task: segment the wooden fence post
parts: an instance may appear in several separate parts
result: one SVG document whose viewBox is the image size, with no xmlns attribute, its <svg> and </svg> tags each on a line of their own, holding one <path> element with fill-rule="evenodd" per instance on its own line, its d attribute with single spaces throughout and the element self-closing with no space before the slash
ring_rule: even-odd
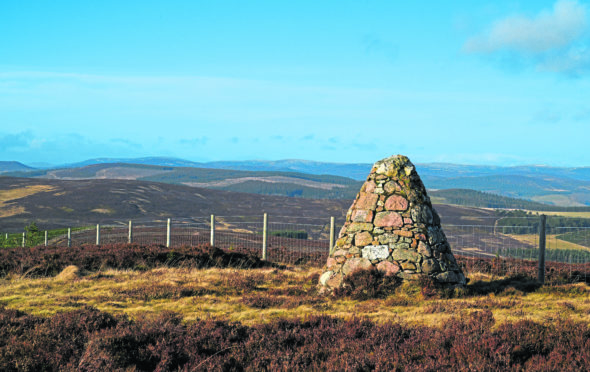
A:
<svg viewBox="0 0 590 372">
<path fill-rule="evenodd" d="M 100 224 L 97 224 L 96 229 L 96 245 L 100 245 L 101 241 L 100 230 Z"/>
<path fill-rule="evenodd" d="M 335 235 L 334 237 L 335 231 L 335 220 L 333 216 L 331 217 L 330 218 L 330 235 L 329 252 L 330 256 L 332 255 L 334 248 L 334 241 Z"/>
<path fill-rule="evenodd" d="M 546 238 L 546 215 L 540 215 L 539 236 L 539 248 L 538 271 L 538 282 L 544 285 L 545 279 L 545 260 Z"/>
<path fill-rule="evenodd" d="M 71 228 L 68 228 L 67 235 L 67 247 L 70 248 L 71 248 Z"/>
<path fill-rule="evenodd" d="M 44 246 L 48 246 L 48 231 L 46 230 L 44 234 Z"/>
<path fill-rule="evenodd" d="M 22 234 L 22 248 L 24 248 L 26 244 L 26 234 L 24 231 Z"/>
<path fill-rule="evenodd" d="M 210 244 L 211 246 L 215 246 L 215 215 L 211 214 L 210 231 Z"/>
<path fill-rule="evenodd" d="M 133 229 L 132 222 L 130 219 L 129 223 L 128 232 L 128 243 L 131 244 L 133 243 Z"/>
<path fill-rule="evenodd" d="M 263 233 L 262 252 L 262 260 L 266 260 L 267 254 L 267 239 L 268 221 L 268 217 L 267 213 L 264 213 L 263 220 Z"/>
<path fill-rule="evenodd" d="M 168 248 L 170 247 L 171 229 L 171 220 L 169 217 L 167 220 L 167 225 L 166 242 L 166 247 Z"/>
</svg>

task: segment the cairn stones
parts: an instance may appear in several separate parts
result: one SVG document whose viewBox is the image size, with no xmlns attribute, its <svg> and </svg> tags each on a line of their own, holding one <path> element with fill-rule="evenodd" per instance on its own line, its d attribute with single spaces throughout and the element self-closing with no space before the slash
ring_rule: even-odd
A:
<svg viewBox="0 0 590 372">
<path fill-rule="evenodd" d="M 463 286 L 466 280 L 452 253 L 440 224 L 440 218 L 433 208 L 424 186 L 413 165 L 407 157 L 398 155 L 376 162 L 347 214 L 346 220 L 337 240 L 334 252 L 328 259 L 326 267 L 320 278 L 321 292 L 329 291 L 343 285 L 343 277 L 357 270 L 374 268 L 390 276 L 397 276 L 405 280 L 415 280 L 422 275 L 427 275 L 442 284 L 452 286 Z"/>
</svg>

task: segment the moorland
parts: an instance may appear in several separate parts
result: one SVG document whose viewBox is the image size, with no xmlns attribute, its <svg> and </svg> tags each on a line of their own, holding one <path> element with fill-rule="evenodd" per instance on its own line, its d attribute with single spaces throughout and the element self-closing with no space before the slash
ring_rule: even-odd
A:
<svg viewBox="0 0 590 372">
<path fill-rule="evenodd" d="M 231 252 L 207 246 L 170 249 L 160 246 L 115 245 L 76 247 L 70 250 L 56 247 L 41 247 L 1 250 L 0 291 L 0 370 L 271 370 L 438 370 L 442 368 L 481 370 L 584 370 L 590 360 L 590 266 L 586 265 L 547 264 L 548 285 L 540 286 L 535 280 L 535 263 L 521 264 L 519 273 L 507 273 L 508 261 L 501 259 L 458 259 L 470 280 L 466 288 L 444 289 L 425 279 L 410 283 L 401 283 L 374 271 L 358 273 L 347 279 L 348 288 L 331 296 L 320 296 L 316 290 L 321 267 L 271 264 L 247 253 Z"/>
<path fill-rule="evenodd" d="M 565 207 L 472 190 L 429 190 L 448 237 L 461 236 L 450 243 L 469 282 L 465 288 L 441 288 L 427 278 L 404 283 L 375 271 L 359 272 L 346 278 L 347 287 L 330 295 L 319 295 L 317 288 L 325 254 L 290 263 L 261 261 L 258 253 L 247 249 L 221 249 L 209 246 L 118 244 L 0 248 L 0 371 L 69 370 L 95 371 L 104 370 L 169 371 L 184 370 L 383 370 L 584 370 L 590 363 L 590 264 L 557 263 L 547 259 L 545 286 L 537 282 L 537 261 L 507 258 L 485 251 L 462 250 L 466 247 L 526 246 L 525 253 L 536 254 L 538 218 L 532 211 L 554 214 L 547 220 L 550 228 L 565 223 L 585 229 L 589 211 L 571 198 Z M 139 167 L 108 163 L 100 165 L 82 164 L 76 169 L 54 170 L 50 178 L 10 163 L 12 173 L 0 177 L 0 220 L 3 231 L 21 232 L 34 221 L 43 229 L 141 219 L 162 220 L 168 217 L 247 216 L 268 213 L 292 224 L 301 218 L 342 219 L 352 200 L 335 198 L 329 193 L 358 189 L 358 180 L 330 176 L 298 175 L 280 168 L 257 174 L 194 169 L 188 186 L 176 167 L 194 165 L 173 163 L 164 171 L 146 163 Z M 590 251 L 587 235 L 549 231 L 548 259 L 561 251 L 584 258 Z M 489 177 L 488 170 L 472 169 L 467 177 Z M 246 185 L 260 194 L 226 191 Z M 562 170 L 566 176 L 585 177 L 584 168 L 579 172 Z M 305 188 L 312 188 L 317 198 L 311 198 Z M 142 178 L 166 176 L 158 182 Z M 300 195 L 283 196 L 298 189 Z"/>
</svg>

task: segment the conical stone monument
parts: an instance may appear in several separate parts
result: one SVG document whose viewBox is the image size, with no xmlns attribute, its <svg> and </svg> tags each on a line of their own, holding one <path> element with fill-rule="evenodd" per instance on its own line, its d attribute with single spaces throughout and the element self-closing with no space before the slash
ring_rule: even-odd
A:
<svg viewBox="0 0 590 372">
<path fill-rule="evenodd" d="M 324 273 L 319 277 L 322 293 L 342 286 L 344 277 L 357 270 L 374 268 L 383 272 L 388 276 L 394 275 L 406 280 L 418 279 L 422 275 L 428 275 L 441 284 L 452 286 L 463 286 L 466 280 L 452 253 L 440 224 L 440 218 L 433 208 L 424 186 L 413 165 L 406 156 L 398 155 L 376 162 L 347 214 L 345 224 L 341 230 L 333 251 L 328 259 Z"/>
</svg>

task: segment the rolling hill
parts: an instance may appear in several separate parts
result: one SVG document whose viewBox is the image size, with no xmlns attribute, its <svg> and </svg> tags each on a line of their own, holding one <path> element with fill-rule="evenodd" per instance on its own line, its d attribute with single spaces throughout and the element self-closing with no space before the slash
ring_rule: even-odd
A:
<svg viewBox="0 0 590 372">
<path fill-rule="evenodd" d="M 180 159 L 152 157 L 135 159 L 93 159 L 70 166 L 42 170 L 16 169 L 3 175 L 22 177 L 35 177 L 61 179 L 133 179 L 196 186 L 231 191 L 312 198 L 353 198 L 372 165 L 366 164 L 327 163 L 301 160 L 218 162 L 198 163 Z M 590 167 L 572 168 L 537 166 L 506 167 L 461 165 L 437 163 L 415 165 L 426 187 L 430 190 L 467 189 L 561 207 L 579 207 L 590 206 Z M 473 200 L 473 195 L 466 195 L 467 199 Z"/>
<path fill-rule="evenodd" d="M 62 227 L 112 223 L 117 221 L 138 220 L 163 220 L 167 218 L 188 218 L 207 219 L 210 214 L 222 216 L 261 216 L 265 211 L 273 221 L 289 223 L 307 223 L 318 220 L 323 223 L 333 216 L 342 221 L 353 199 L 311 199 L 251 194 L 134 180 L 60 180 L 0 177 L 0 227 L 3 232 L 22 231 L 23 227 L 34 221 L 43 229 Z M 493 224 L 497 213 L 491 210 L 447 205 L 434 205 L 445 223 L 463 224 L 468 223 Z"/>
<path fill-rule="evenodd" d="M 60 180 L 0 177 L 0 226 L 3 232 L 10 231 L 22 231 L 23 227 L 34 221 L 45 229 L 75 225 L 106 223 L 136 219 L 162 220 L 169 217 L 176 218 L 206 218 L 211 214 L 226 216 L 261 216 L 265 211 L 272 216 L 288 216 L 287 222 L 296 222 L 299 217 L 310 217 L 328 220 L 331 215 L 342 220 L 352 200 L 320 200 L 241 193 L 143 181 L 127 180 Z"/>
<path fill-rule="evenodd" d="M 269 171 L 248 171 L 150 165 L 117 163 L 106 163 L 73 168 L 38 170 L 30 172 L 13 172 L 8 175 L 54 179 L 71 180 L 94 179 L 116 179 L 139 180 L 240 192 L 245 192 L 272 195 L 292 196 L 321 199 L 353 199 L 362 183 L 349 178 L 330 175 L 317 175 L 291 172 Z"/>
<path fill-rule="evenodd" d="M 19 162 L 13 161 L 0 161 L 0 174 L 8 172 L 25 172 L 34 170 L 34 168 L 25 165 Z"/>
<path fill-rule="evenodd" d="M 53 168 L 76 168 L 94 164 L 119 163 L 182 167 L 190 167 L 237 170 L 254 171 L 270 171 L 293 172 L 321 175 L 336 175 L 354 179 L 358 181 L 364 180 L 372 167 L 372 163 L 343 163 L 323 162 L 295 159 L 291 159 L 271 161 L 259 160 L 236 161 L 195 162 L 188 160 L 165 157 L 146 157 L 144 158 L 96 158 L 77 163 L 63 165 Z M 565 178 L 583 181 L 590 181 L 590 167 L 554 167 L 538 165 L 504 167 L 500 166 L 474 165 L 467 165 L 447 163 L 416 163 L 417 170 L 422 177 L 458 178 L 504 175 L 517 175 L 531 177 L 546 177 Z"/>
<path fill-rule="evenodd" d="M 484 208 L 507 209 L 518 209 L 534 211 L 539 211 L 586 212 L 590 212 L 590 206 L 566 207 L 554 206 L 522 199 L 507 197 L 491 193 L 478 191 L 467 189 L 447 189 L 443 190 L 430 190 L 429 194 L 433 202 L 458 205 Z"/>
</svg>

